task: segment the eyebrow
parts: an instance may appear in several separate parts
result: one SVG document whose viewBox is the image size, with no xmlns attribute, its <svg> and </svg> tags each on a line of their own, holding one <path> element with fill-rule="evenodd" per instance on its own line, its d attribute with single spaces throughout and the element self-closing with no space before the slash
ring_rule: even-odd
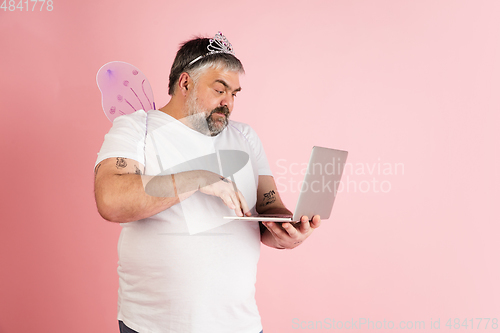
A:
<svg viewBox="0 0 500 333">
<path fill-rule="evenodd" d="M 227 89 L 231 89 L 231 87 L 223 80 L 218 79 L 214 81 L 220 83 Z M 237 92 L 241 91 L 241 87 L 236 88 L 233 92 Z"/>
</svg>

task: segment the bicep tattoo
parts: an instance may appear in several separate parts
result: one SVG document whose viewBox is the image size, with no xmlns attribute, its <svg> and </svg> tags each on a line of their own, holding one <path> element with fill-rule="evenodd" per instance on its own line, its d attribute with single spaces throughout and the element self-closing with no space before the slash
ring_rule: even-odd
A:
<svg viewBox="0 0 500 333">
<path fill-rule="evenodd" d="M 116 166 L 117 169 L 121 169 L 127 167 L 127 163 L 125 159 L 126 158 L 117 157 Z"/>
</svg>

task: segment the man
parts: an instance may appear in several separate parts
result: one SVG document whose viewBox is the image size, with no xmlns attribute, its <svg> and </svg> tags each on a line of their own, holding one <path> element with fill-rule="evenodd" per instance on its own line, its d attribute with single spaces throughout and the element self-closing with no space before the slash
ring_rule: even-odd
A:
<svg viewBox="0 0 500 333">
<path fill-rule="evenodd" d="M 262 146 L 256 134 L 248 125 L 228 120 L 233 108 L 235 96 L 240 91 L 239 74 L 244 72 L 241 63 L 234 55 L 231 45 L 220 32 L 214 39 L 197 38 L 184 43 L 179 50 L 172 66 L 169 84 L 170 102 L 159 110 L 141 111 L 116 118 L 99 154 L 95 169 L 95 195 L 98 211 L 105 220 L 123 223 L 118 245 L 119 257 L 119 284 L 118 317 L 121 332 L 220 332 L 259 333 L 262 327 L 254 296 L 256 271 L 261 242 L 268 246 L 280 249 L 291 249 L 303 242 L 321 222 L 318 215 L 309 220 L 305 215 L 297 225 L 223 220 L 223 215 L 249 216 L 253 213 L 290 213 L 281 201 Z"/>
</svg>

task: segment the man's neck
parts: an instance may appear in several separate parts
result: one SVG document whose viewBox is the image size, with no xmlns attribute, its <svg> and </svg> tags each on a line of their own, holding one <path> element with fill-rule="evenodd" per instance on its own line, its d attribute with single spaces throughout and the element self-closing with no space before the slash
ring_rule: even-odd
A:
<svg viewBox="0 0 500 333">
<path fill-rule="evenodd" d="M 161 111 L 169 115 L 182 123 L 191 129 L 199 131 L 198 129 L 195 129 L 190 121 L 192 120 L 191 117 L 186 116 L 187 112 L 185 108 L 186 103 L 179 98 L 174 95 L 168 103 L 163 107 L 158 110 Z M 207 129 L 207 133 L 201 133 L 209 136 L 208 127 Z"/>
<path fill-rule="evenodd" d="M 181 103 L 178 98 L 177 99 L 174 95 L 169 102 L 166 105 L 159 109 L 159 111 L 161 111 L 165 113 L 178 120 L 180 120 L 185 117 L 184 103 Z"/>
</svg>

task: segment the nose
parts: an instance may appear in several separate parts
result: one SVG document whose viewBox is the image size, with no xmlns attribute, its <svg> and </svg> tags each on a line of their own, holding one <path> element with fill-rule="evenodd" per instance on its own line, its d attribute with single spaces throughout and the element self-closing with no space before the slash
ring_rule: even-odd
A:
<svg viewBox="0 0 500 333">
<path fill-rule="evenodd" d="M 229 112 L 231 112 L 233 108 L 234 101 L 234 97 L 232 95 L 228 94 L 227 93 L 221 101 L 220 106 L 226 106 L 229 110 Z"/>
</svg>

